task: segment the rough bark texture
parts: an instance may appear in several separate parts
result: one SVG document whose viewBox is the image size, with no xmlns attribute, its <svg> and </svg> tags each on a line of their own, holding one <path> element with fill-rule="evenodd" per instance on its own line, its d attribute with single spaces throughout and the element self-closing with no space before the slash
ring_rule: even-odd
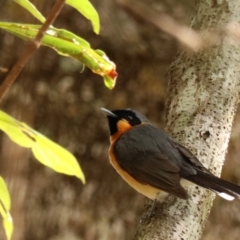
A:
<svg viewBox="0 0 240 240">
<path fill-rule="evenodd" d="M 216 45 L 201 51 L 195 54 L 189 54 L 183 51 L 178 55 L 170 70 L 169 94 L 167 106 L 167 129 L 172 135 L 174 139 L 189 147 L 192 151 L 202 162 L 207 167 L 216 175 L 220 175 L 228 145 L 232 124 L 239 97 L 240 51 L 239 47 L 234 41 L 230 42 L 223 37 L 221 45 Z M 198 187 L 189 187 L 188 191 L 191 197 L 188 201 L 178 200 L 173 197 L 169 197 L 162 202 L 157 204 L 151 217 L 150 218 L 145 214 L 138 228 L 135 240 L 145 239 L 184 240 L 200 239 L 203 230 L 212 205 L 214 196 L 208 191 Z M 212 29 L 222 29 L 227 23 L 240 21 L 240 1 L 234 1 L 200 1 L 197 13 L 192 23 L 192 27 L 197 30 Z"/>
</svg>

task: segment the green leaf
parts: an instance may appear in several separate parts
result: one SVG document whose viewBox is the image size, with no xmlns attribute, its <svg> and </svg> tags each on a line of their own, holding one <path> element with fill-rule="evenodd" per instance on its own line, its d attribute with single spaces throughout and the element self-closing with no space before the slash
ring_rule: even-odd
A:
<svg viewBox="0 0 240 240">
<path fill-rule="evenodd" d="M 28 127 L 28 131 L 30 130 L 29 134 L 33 136 L 35 135 L 36 142 L 39 144 L 33 144 L 32 149 L 33 153 L 36 158 L 43 164 L 53 169 L 58 172 L 63 173 L 70 175 L 74 175 L 79 178 L 85 183 L 85 179 L 83 174 L 75 157 L 68 151 L 62 147 L 51 141 L 44 136 L 39 133 L 33 132 Z"/>
<path fill-rule="evenodd" d="M 16 3 L 20 5 L 24 8 L 29 12 L 42 23 L 45 22 L 45 18 L 36 8 L 32 3 L 27 0 L 14 0 Z"/>
<path fill-rule="evenodd" d="M 7 188 L 6 184 L 2 177 L 0 177 L 0 213 L 3 219 L 3 224 L 7 238 L 9 240 L 10 240 L 13 232 L 13 223 L 12 218 L 10 213 L 10 209 L 11 205 L 10 195 Z"/>
<path fill-rule="evenodd" d="M 0 111 L 0 129 L 6 133 L 7 133 L 10 139 L 11 139 L 19 145 L 23 147 L 25 147 L 30 148 L 32 145 L 32 141 L 29 137 L 24 134 L 23 135 L 22 129 L 17 125 L 19 125 L 16 120 L 12 118 L 4 112 Z"/>
<path fill-rule="evenodd" d="M 85 178 L 83 173 L 75 157 L 68 151 L 47 138 L 41 134 L 34 130 L 24 123 L 18 121 L 13 118 L 4 112 L 0 111 L 0 129 L 6 133 L 10 138 L 12 140 L 18 144 L 23 147 L 31 148 L 34 155 L 38 161 L 47 166 L 58 172 L 66 174 L 75 176 L 82 180 L 83 183 L 85 183 Z"/>
<path fill-rule="evenodd" d="M 115 80 L 107 75 L 105 75 L 104 77 L 103 75 L 104 81 L 104 83 L 106 87 L 110 89 L 110 90 L 114 88 L 115 84 Z"/>
<path fill-rule="evenodd" d="M 117 75 L 116 68 L 115 64 L 111 61 L 108 58 L 104 52 L 100 50 L 96 50 L 92 49 L 89 43 L 83 39 L 76 35 L 70 32 L 63 29 L 59 29 L 50 27 L 47 31 L 42 40 L 42 44 L 51 48 L 58 52 L 61 55 L 74 58 L 82 63 L 92 70 L 93 72 L 102 76 L 107 87 L 111 89 L 115 86 L 116 79 Z M 1 28 L 25 40 L 33 40 L 41 26 L 40 25 L 22 24 L 0 22 L 0 28 Z"/>
<path fill-rule="evenodd" d="M 92 23 L 93 29 L 96 34 L 99 34 L 100 28 L 100 22 L 99 17 L 97 12 L 91 3 L 87 0 L 66 0 L 66 4 L 70 5 L 71 6 L 77 10 Z M 14 0 L 16 3 L 20 5 L 24 8 L 42 23 L 45 22 L 45 18 L 37 9 L 32 3 L 27 0 Z"/>
<path fill-rule="evenodd" d="M 11 240 L 12 235 L 14 226 L 13 223 L 12 217 L 11 217 L 10 213 L 8 213 L 6 218 L 3 218 L 3 224 L 7 238 L 9 240 Z"/>
<path fill-rule="evenodd" d="M 87 0 L 66 0 L 66 4 L 67 4 L 78 10 L 79 12 L 89 20 L 91 21 L 93 28 L 94 32 L 97 34 L 99 34 L 100 28 L 100 24 L 99 17 L 97 12 L 90 2 Z"/>
<path fill-rule="evenodd" d="M 9 212 L 11 207 L 11 204 L 10 195 L 7 188 L 6 184 L 2 177 L 0 177 L 0 199 L 1 203 L 0 205 L 3 206 L 3 207 L 6 212 Z"/>
</svg>

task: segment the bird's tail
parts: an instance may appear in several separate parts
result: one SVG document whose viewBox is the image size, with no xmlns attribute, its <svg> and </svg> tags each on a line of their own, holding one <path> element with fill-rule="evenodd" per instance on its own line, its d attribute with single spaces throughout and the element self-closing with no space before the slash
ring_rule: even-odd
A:
<svg viewBox="0 0 240 240">
<path fill-rule="evenodd" d="M 223 198 L 227 200 L 232 200 L 236 198 L 240 198 L 240 186 L 234 184 L 219 178 L 215 176 L 208 173 L 202 172 L 203 171 L 198 171 L 196 175 L 187 176 L 186 179 L 200 186 L 215 192 L 217 194 Z"/>
</svg>

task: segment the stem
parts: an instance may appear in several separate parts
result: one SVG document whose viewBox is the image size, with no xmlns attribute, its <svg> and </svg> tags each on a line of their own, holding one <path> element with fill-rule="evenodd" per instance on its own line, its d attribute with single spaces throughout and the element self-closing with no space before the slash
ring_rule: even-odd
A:
<svg viewBox="0 0 240 240">
<path fill-rule="evenodd" d="M 53 7 L 42 26 L 35 37 L 28 45 L 20 58 L 17 62 L 13 67 L 9 73 L 0 87 L 0 103 L 12 84 L 20 73 L 35 51 L 40 47 L 42 38 L 43 38 L 45 33 L 49 27 L 51 25 L 52 25 L 56 18 L 59 14 L 63 7 L 65 2 L 65 0 L 58 0 L 54 6 Z"/>
</svg>

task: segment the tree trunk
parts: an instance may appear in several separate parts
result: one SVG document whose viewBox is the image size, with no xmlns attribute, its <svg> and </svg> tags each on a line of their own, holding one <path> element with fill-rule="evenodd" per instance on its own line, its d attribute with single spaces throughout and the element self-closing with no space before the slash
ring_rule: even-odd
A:
<svg viewBox="0 0 240 240">
<path fill-rule="evenodd" d="M 170 71 L 170 79 L 168 92 L 167 113 L 167 130 L 175 140 L 188 147 L 199 158 L 201 162 L 215 174 L 219 176 L 221 171 L 228 145 L 232 125 L 239 96 L 240 56 L 240 50 L 237 44 L 229 40 L 226 36 L 222 36 L 221 44 L 216 44 L 212 46 L 193 54 L 183 51 L 179 54 Z M 200 187 L 194 186 L 189 186 L 188 190 L 190 197 L 187 201 L 181 200 L 169 195 L 164 201 L 156 203 L 153 213 L 150 218 L 148 213 L 150 202 L 148 202 L 146 212 L 143 216 L 135 236 L 135 240 L 145 239 L 180 240 L 184 240 L 200 239 L 215 195 Z M 193 20 L 192 25 L 193 29 L 200 30 L 208 30 L 212 29 L 217 30 L 224 28 L 226 24 L 240 21 L 240 3 L 238 0 L 218 1 L 208 1 L 206 0 L 199 3 L 196 16 Z"/>
</svg>

